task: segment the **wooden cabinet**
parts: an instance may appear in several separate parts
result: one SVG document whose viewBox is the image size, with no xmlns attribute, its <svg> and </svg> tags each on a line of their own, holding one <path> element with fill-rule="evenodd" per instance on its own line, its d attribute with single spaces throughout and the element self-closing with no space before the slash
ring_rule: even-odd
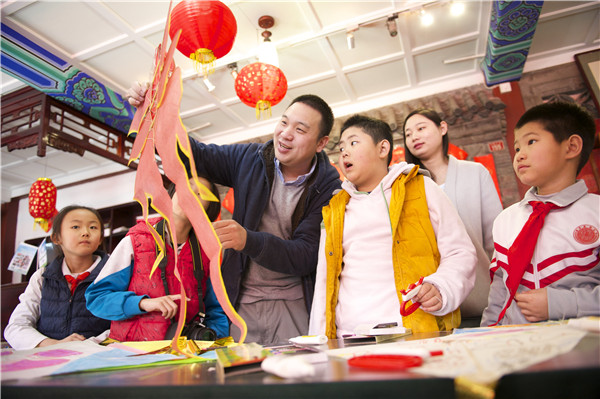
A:
<svg viewBox="0 0 600 399">
<path fill-rule="evenodd" d="M 105 236 L 103 246 L 104 250 L 110 254 L 115 248 L 120 241 L 126 234 L 130 228 L 134 226 L 137 218 L 142 216 L 142 209 L 138 202 L 134 202 L 118 205 L 111 207 L 100 209 L 99 210 L 103 220 Z"/>
</svg>

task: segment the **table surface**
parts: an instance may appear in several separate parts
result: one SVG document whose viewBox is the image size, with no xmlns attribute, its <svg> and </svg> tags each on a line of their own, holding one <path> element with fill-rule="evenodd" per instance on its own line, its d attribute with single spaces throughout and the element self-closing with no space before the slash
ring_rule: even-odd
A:
<svg viewBox="0 0 600 399">
<path fill-rule="evenodd" d="M 299 379 L 283 379 L 259 370 L 246 373 L 226 373 L 214 362 L 140 368 L 114 371 L 90 372 L 22 380 L 3 381 L 1 389 L 2 398 L 21 397 L 70 397 L 91 398 L 115 396 L 130 398 L 155 398 L 160 397 L 193 398 L 204 397 L 283 398 L 301 397 L 346 398 L 372 397 L 377 398 L 403 392 L 409 397 L 456 398 L 454 379 L 434 377 L 403 371 L 377 372 L 351 368 L 344 359 L 329 358 L 327 362 L 316 365 L 316 373 L 314 377 Z M 600 335 L 590 333 L 585 336 L 572 351 L 537 364 L 524 370 L 501 377 L 496 387 L 496 398 L 541 397 L 595 397 L 600 391 Z M 428 334 L 415 334 L 397 340 L 411 340 L 435 337 L 438 333 Z M 329 340 L 329 349 L 345 346 L 341 340 Z"/>
</svg>

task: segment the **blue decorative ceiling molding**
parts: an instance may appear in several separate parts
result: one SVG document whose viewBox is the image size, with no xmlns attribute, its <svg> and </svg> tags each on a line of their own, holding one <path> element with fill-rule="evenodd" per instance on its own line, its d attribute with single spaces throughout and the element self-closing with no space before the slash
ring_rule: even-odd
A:
<svg viewBox="0 0 600 399">
<path fill-rule="evenodd" d="M 492 86 L 500 83 L 519 80 L 522 74 L 541 11 L 544 1 L 493 1 L 486 53 L 481 65 L 487 86 Z"/>
<path fill-rule="evenodd" d="M 2 43 L 0 57 L 0 64 L 3 72 L 52 97 L 124 133 L 128 132 L 134 113 L 130 104 L 119 95 L 96 80 L 27 38 L 2 22 L 1 27 L 1 35 Z"/>
</svg>

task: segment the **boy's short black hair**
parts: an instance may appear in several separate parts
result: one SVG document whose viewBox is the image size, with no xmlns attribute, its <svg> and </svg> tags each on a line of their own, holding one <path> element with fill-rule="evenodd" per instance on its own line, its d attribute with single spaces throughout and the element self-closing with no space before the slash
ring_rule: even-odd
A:
<svg viewBox="0 0 600 399">
<path fill-rule="evenodd" d="M 215 183 L 203 175 L 199 175 L 197 176 L 207 180 L 210 184 L 209 189 L 219 201 L 217 202 L 213 201 L 209 201 L 207 209 L 205 209 L 207 215 L 210 221 L 213 222 L 217 219 L 221 211 L 221 207 L 220 196 L 218 189 Z M 171 182 L 167 188 L 167 192 L 172 199 L 176 191 L 176 187 L 175 183 Z"/>
<path fill-rule="evenodd" d="M 351 127 L 356 127 L 361 129 L 366 134 L 370 136 L 375 144 L 377 144 L 384 140 L 389 141 L 390 147 L 388 154 L 388 165 L 391 163 L 393 146 L 393 135 L 390 126 L 382 120 L 356 114 L 354 115 L 344 122 L 340 132 L 340 139 L 345 131 L 346 130 Z"/>
<path fill-rule="evenodd" d="M 315 95 L 311 94 L 303 95 L 297 97 L 290 103 L 290 107 L 295 103 L 302 103 L 307 105 L 315 110 L 320 113 L 321 117 L 320 130 L 319 135 L 319 139 L 329 135 L 331 131 L 334 122 L 334 118 L 333 113 L 329 105 L 321 98 Z"/>
<path fill-rule="evenodd" d="M 553 135 L 556 141 L 560 143 L 568 139 L 571 135 L 576 134 L 582 138 L 583 144 L 582 150 L 580 156 L 577 174 L 580 172 L 588 160 L 593 148 L 595 132 L 595 125 L 593 117 L 582 107 L 574 103 L 560 102 L 554 102 L 537 105 L 531 108 L 523 114 L 516 125 L 515 130 L 519 129 L 529 122 L 538 122 L 549 132 Z"/>
</svg>

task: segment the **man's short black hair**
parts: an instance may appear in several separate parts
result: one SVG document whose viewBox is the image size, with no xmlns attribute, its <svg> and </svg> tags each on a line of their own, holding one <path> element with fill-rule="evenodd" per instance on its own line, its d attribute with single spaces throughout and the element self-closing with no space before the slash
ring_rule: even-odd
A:
<svg viewBox="0 0 600 399">
<path fill-rule="evenodd" d="M 305 104 L 319 112 L 321 116 L 320 130 L 319 135 L 319 139 L 329 135 L 331 131 L 334 122 L 334 118 L 333 113 L 331 109 L 327 103 L 321 98 L 315 95 L 309 94 L 303 95 L 297 97 L 291 102 L 290 106 L 296 103 L 301 103 Z"/>
<path fill-rule="evenodd" d="M 571 135 L 576 134 L 582 138 L 583 144 L 578 166 L 577 173 L 578 175 L 587 162 L 592 151 L 595 133 L 595 125 L 593 117 L 582 107 L 574 103 L 560 102 L 554 102 L 537 105 L 531 108 L 523 114 L 516 125 L 515 129 L 519 129 L 529 122 L 538 122 L 549 132 L 553 135 L 556 141 L 560 143 L 568 139 Z"/>
<path fill-rule="evenodd" d="M 390 126 L 382 120 L 368 117 L 366 116 L 356 114 L 345 121 L 341 129 L 340 136 L 340 140 L 344 132 L 344 131 L 351 127 L 356 127 L 361 129 L 366 134 L 370 136 L 375 144 L 377 144 L 384 140 L 389 141 L 390 147 L 388 154 L 388 165 L 390 164 L 392 159 L 393 137 Z"/>
</svg>

